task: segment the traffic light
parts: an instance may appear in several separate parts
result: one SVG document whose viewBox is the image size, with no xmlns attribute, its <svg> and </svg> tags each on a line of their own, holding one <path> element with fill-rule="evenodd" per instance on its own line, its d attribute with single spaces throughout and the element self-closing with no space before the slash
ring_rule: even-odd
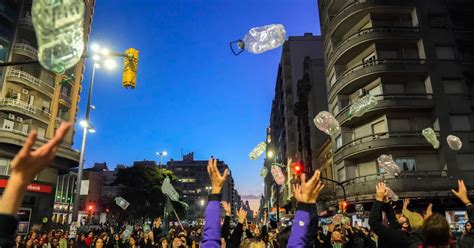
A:
<svg viewBox="0 0 474 248">
<path fill-rule="evenodd" d="M 343 201 L 339 202 L 339 210 L 341 213 L 345 213 L 347 209 L 348 203 L 346 201 Z"/>
<path fill-rule="evenodd" d="M 88 216 L 92 216 L 94 210 L 94 206 L 93 205 L 89 205 L 87 209 Z"/>
<path fill-rule="evenodd" d="M 126 88 L 130 88 L 134 89 L 136 85 L 137 68 L 138 62 L 138 50 L 137 50 L 133 48 L 130 48 L 125 51 L 124 67 L 123 72 L 122 82 L 122 86 Z"/>
<path fill-rule="evenodd" d="M 292 170 L 294 174 L 298 175 L 302 173 L 304 168 L 302 163 L 300 162 L 295 162 L 293 163 L 292 164 Z"/>
</svg>

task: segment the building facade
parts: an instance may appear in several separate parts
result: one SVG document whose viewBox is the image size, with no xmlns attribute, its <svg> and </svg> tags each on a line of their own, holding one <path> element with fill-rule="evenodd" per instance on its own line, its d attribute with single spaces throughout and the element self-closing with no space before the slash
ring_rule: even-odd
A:
<svg viewBox="0 0 474 248">
<path fill-rule="evenodd" d="M 207 170 L 208 160 L 194 160 L 194 153 L 189 153 L 191 154 L 184 155 L 182 161 L 170 160 L 167 164 L 167 169 L 171 170 L 177 177 L 177 182 L 174 186 L 184 201 L 189 205 L 189 209 L 187 211 L 187 219 L 192 220 L 202 219 L 204 216 L 204 211 L 207 204 L 207 197 L 211 191 L 211 184 Z M 234 188 L 234 181 L 231 172 L 222 190 L 222 201 L 226 201 L 231 204 L 233 213 L 235 210 L 236 200 L 241 198 L 235 195 L 237 192 Z M 225 169 L 230 169 L 227 164 L 223 161 L 218 160 L 217 165 L 220 172 L 223 173 Z"/>
<path fill-rule="evenodd" d="M 455 186 L 457 178 L 464 178 L 468 183 L 473 181 L 472 162 L 474 158 L 474 147 L 471 141 L 473 137 L 473 68 L 473 35 L 474 27 L 469 18 L 474 8 L 473 1 L 409 0 L 385 1 L 372 0 L 368 1 L 319 0 L 320 21 L 324 45 L 329 109 L 341 124 L 341 131 L 332 141 L 334 166 L 333 173 L 336 179 L 345 185 L 348 201 L 353 203 L 372 201 L 376 182 L 383 180 L 401 197 L 429 198 L 436 204 L 438 200 L 446 208 L 457 205 L 449 190 Z M 368 94 L 375 96 L 379 103 L 362 116 L 351 118 L 348 113 L 351 105 Z M 376 161 L 381 154 L 391 154 L 403 172 L 395 179 L 383 173 Z M 441 145 L 440 149 L 435 149 L 421 136 L 421 131 L 430 126 L 436 131 Z M 446 137 L 451 134 L 458 136 L 463 142 L 463 148 L 458 151 L 451 150 L 446 143 Z M 342 199 L 342 190 L 336 190 L 334 201 Z"/>
<path fill-rule="evenodd" d="M 278 70 L 275 89 L 275 94 L 272 106 L 270 121 L 270 127 L 267 132 L 268 142 L 267 151 L 271 150 L 274 154 L 275 158 L 267 158 L 264 163 L 269 172 L 265 178 L 264 200 L 274 208 L 278 200 L 281 207 L 290 205 L 291 193 L 290 181 L 291 173 L 291 163 L 297 161 L 305 161 L 305 169 L 312 170 L 312 152 L 308 152 L 312 141 L 316 148 L 318 142 L 322 142 L 320 134 L 314 132 L 314 136 L 309 135 L 312 120 L 314 116 L 310 116 L 313 112 L 326 109 L 325 94 L 321 94 L 319 88 L 324 87 L 323 56 L 322 41 L 321 37 L 307 33 L 303 36 L 290 36 L 283 46 L 281 59 Z M 279 186 L 275 183 L 270 172 L 271 166 L 274 162 L 281 164 L 288 180 L 285 185 Z M 307 89 L 313 86 L 314 90 Z M 310 85 L 313 83 L 322 85 Z"/>
<path fill-rule="evenodd" d="M 53 136 L 61 121 L 68 121 L 74 123 L 76 119 L 82 76 L 84 69 L 83 58 L 76 66 L 66 71 L 65 75 L 58 75 L 44 69 L 38 64 L 30 64 L 0 67 L 0 186 L 0 194 L 8 178 L 11 159 L 19 150 L 30 131 L 36 130 L 38 134 L 37 146 L 42 145 Z M 0 62 L 12 62 L 37 60 L 37 44 L 31 17 L 32 0 L 0 0 Z M 77 166 L 79 158 L 79 153 L 72 149 L 74 130 L 70 130 L 60 148 L 52 165 L 44 170 L 38 175 L 29 189 L 22 207 L 31 214 L 28 222 L 41 223 L 45 217 L 50 222 L 52 215 L 52 208 L 54 201 L 54 189 L 56 185 L 58 175 L 67 173 L 71 167 Z M 95 1 L 86 1 L 85 24 L 85 42 L 87 42 L 90 30 L 94 5 Z"/>
</svg>

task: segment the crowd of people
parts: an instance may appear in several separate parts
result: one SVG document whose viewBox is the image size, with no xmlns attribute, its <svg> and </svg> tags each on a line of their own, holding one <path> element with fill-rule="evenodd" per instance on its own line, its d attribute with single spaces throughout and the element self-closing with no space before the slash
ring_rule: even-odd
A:
<svg viewBox="0 0 474 248">
<path fill-rule="evenodd" d="M 395 213 L 386 185 L 382 181 L 376 185 L 375 197 L 370 214 L 368 227 L 350 225 L 350 221 L 329 224 L 325 232 L 320 224 L 317 213 L 316 204 L 319 194 L 324 187 L 320 179 L 320 172 L 316 171 L 308 180 L 303 172 L 300 176 L 298 183 L 293 184 L 293 191 L 297 204 L 297 210 L 291 225 L 284 225 L 269 220 L 264 212 L 258 223 L 248 223 L 247 212 L 240 208 L 233 217 L 230 204 L 220 201 L 222 188 L 229 172 L 220 173 L 217 167 L 217 160 L 210 158 L 208 166 L 208 171 L 211 181 L 212 189 L 205 212 L 205 226 L 175 226 L 166 231 L 160 218 L 155 219 L 151 227 L 141 225 L 131 226 L 109 226 L 91 231 L 79 232 L 66 230 L 32 231 L 25 236 L 15 235 L 18 223 L 15 216 L 19 209 L 27 186 L 37 174 L 51 163 L 64 137 L 71 125 L 62 123 L 54 137 L 47 143 L 33 150 L 37 135 L 33 131 L 28 137 L 23 147 L 11 162 L 11 176 L 0 200 L 0 247 L 42 247 L 46 248 L 61 247 L 96 248 L 109 247 L 113 248 L 130 247 L 163 247 L 253 247 L 257 248 L 278 247 L 362 248 L 367 247 L 422 248 L 435 247 L 440 248 L 463 247 L 474 247 L 474 231 L 471 227 L 474 223 L 474 207 L 468 198 L 466 186 L 462 180 L 458 180 L 458 190 L 452 192 L 466 207 L 469 219 L 461 237 L 455 238 L 444 215 L 433 213 L 431 203 L 423 215 L 409 210 L 410 199 L 404 199 L 402 213 Z M 225 213 L 225 218 L 220 217 L 222 208 Z"/>
</svg>

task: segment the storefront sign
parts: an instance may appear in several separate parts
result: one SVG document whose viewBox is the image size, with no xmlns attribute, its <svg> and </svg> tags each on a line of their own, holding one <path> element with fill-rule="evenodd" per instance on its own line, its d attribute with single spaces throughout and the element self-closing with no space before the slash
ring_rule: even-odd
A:
<svg viewBox="0 0 474 248">
<path fill-rule="evenodd" d="M 27 191 L 31 192 L 46 193 L 51 193 L 52 191 L 52 187 L 48 185 L 45 185 L 32 183 L 27 186 Z M 0 179 L 0 188 L 4 188 L 7 186 L 8 180 L 4 179 Z"/>
</svg>

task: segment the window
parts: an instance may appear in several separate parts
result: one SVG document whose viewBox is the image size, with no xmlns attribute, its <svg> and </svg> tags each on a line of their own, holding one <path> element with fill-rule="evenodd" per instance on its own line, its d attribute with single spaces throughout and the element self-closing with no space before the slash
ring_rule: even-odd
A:
<svg viewBox="0 0 474 248">
<path fill-rule="evenodd" d="M 4 119 L 3 128 L 3 129 L 8 130 L 13 130 L 14 128 L 14 122 L 10 120 Z"/>
<path fill-rule="evenodd" d="M 340 134 L 336 139 L 336 149 L 340 148 L 342 145 L 342 137 Z"/>
<path fill-rule="evenodd" d="M 343 166 L 342 168 L 338 169 L 338 179 L 341 183 L 341 181 L 345 181 L 346 180 L 346 176 L 345 169 Z"/>
<path fill-rule="evenodd" d="M 44 140 L 45 136 L 45 132 L 46 130 L 44 128 L 38 127 L 37 131 L 37 135 L 39 138 L 43 138 Z"/>
<path fill-rule="evenodd" d="M 2 158 L 0 158 L 0 175 L 8 175 L 9 166 L 10 162 L 10 159 Z"/>
<path fill-rule="evenodd" d="M 30 105 L 34 105 L 34 96 L 30 95 L 28 99 L 28 104 Z"/>
<path fill-rule="evenodd" d="M 436 54 L 438 59 L 445 60 L 451 60 L 455 59 L 454 52 L 454 50 L 452 46 L 437 46 L 436 49 Z"/>
<path fill-rule="evenodd" d="M 374 52 L 372 53 L 363 59 L 364 68 L 366 66 L 373 65 L 373 63 L 377 58 L 376 53 Z"/>
<path fill-rule="evenodd" d="M 386 130 L 386 125 L 384 120 L 381 121 L 374 124 L 372 124 L 372 128 L 373 134 L 378 134 L 385 133 L 387 129 Z"/>
<path fill-rule="evenodd" d="M 469 116 L 450 116 L 450 120 L 452 129 L 454 131 L 470 131 L 471 129 L 470 123 Z"/>
<path fill-rule="evenodd" d="M 459 79 L 443 79 L 442 82 L 443 80 L 444 89 L 446 94 L 461 94 L 465 92 L 464 89 L 464 83 Z"/>
<path fill-rule="evenodd" d="M 415 158 L 405 158 L 401 157 L 399 158 L 395 158 L 395 163 L 400 167 L 402 171 L 415 171 L 416 169 L 416 165 Z"/>
<path fill-rule="evenodd" d="M 410 120 L 408 119 L 390 119 L 389 121 L 390 127 L 390 131 L 393 132 L 403 132 L 410 131 Z"/>
<path fill-rule="evenodd" d="M 382 95 L 381 86 L 379 85 L 369 90 L 368 91 L 369 94 L 373 96 L 375 96 Z"/>
</svg>

